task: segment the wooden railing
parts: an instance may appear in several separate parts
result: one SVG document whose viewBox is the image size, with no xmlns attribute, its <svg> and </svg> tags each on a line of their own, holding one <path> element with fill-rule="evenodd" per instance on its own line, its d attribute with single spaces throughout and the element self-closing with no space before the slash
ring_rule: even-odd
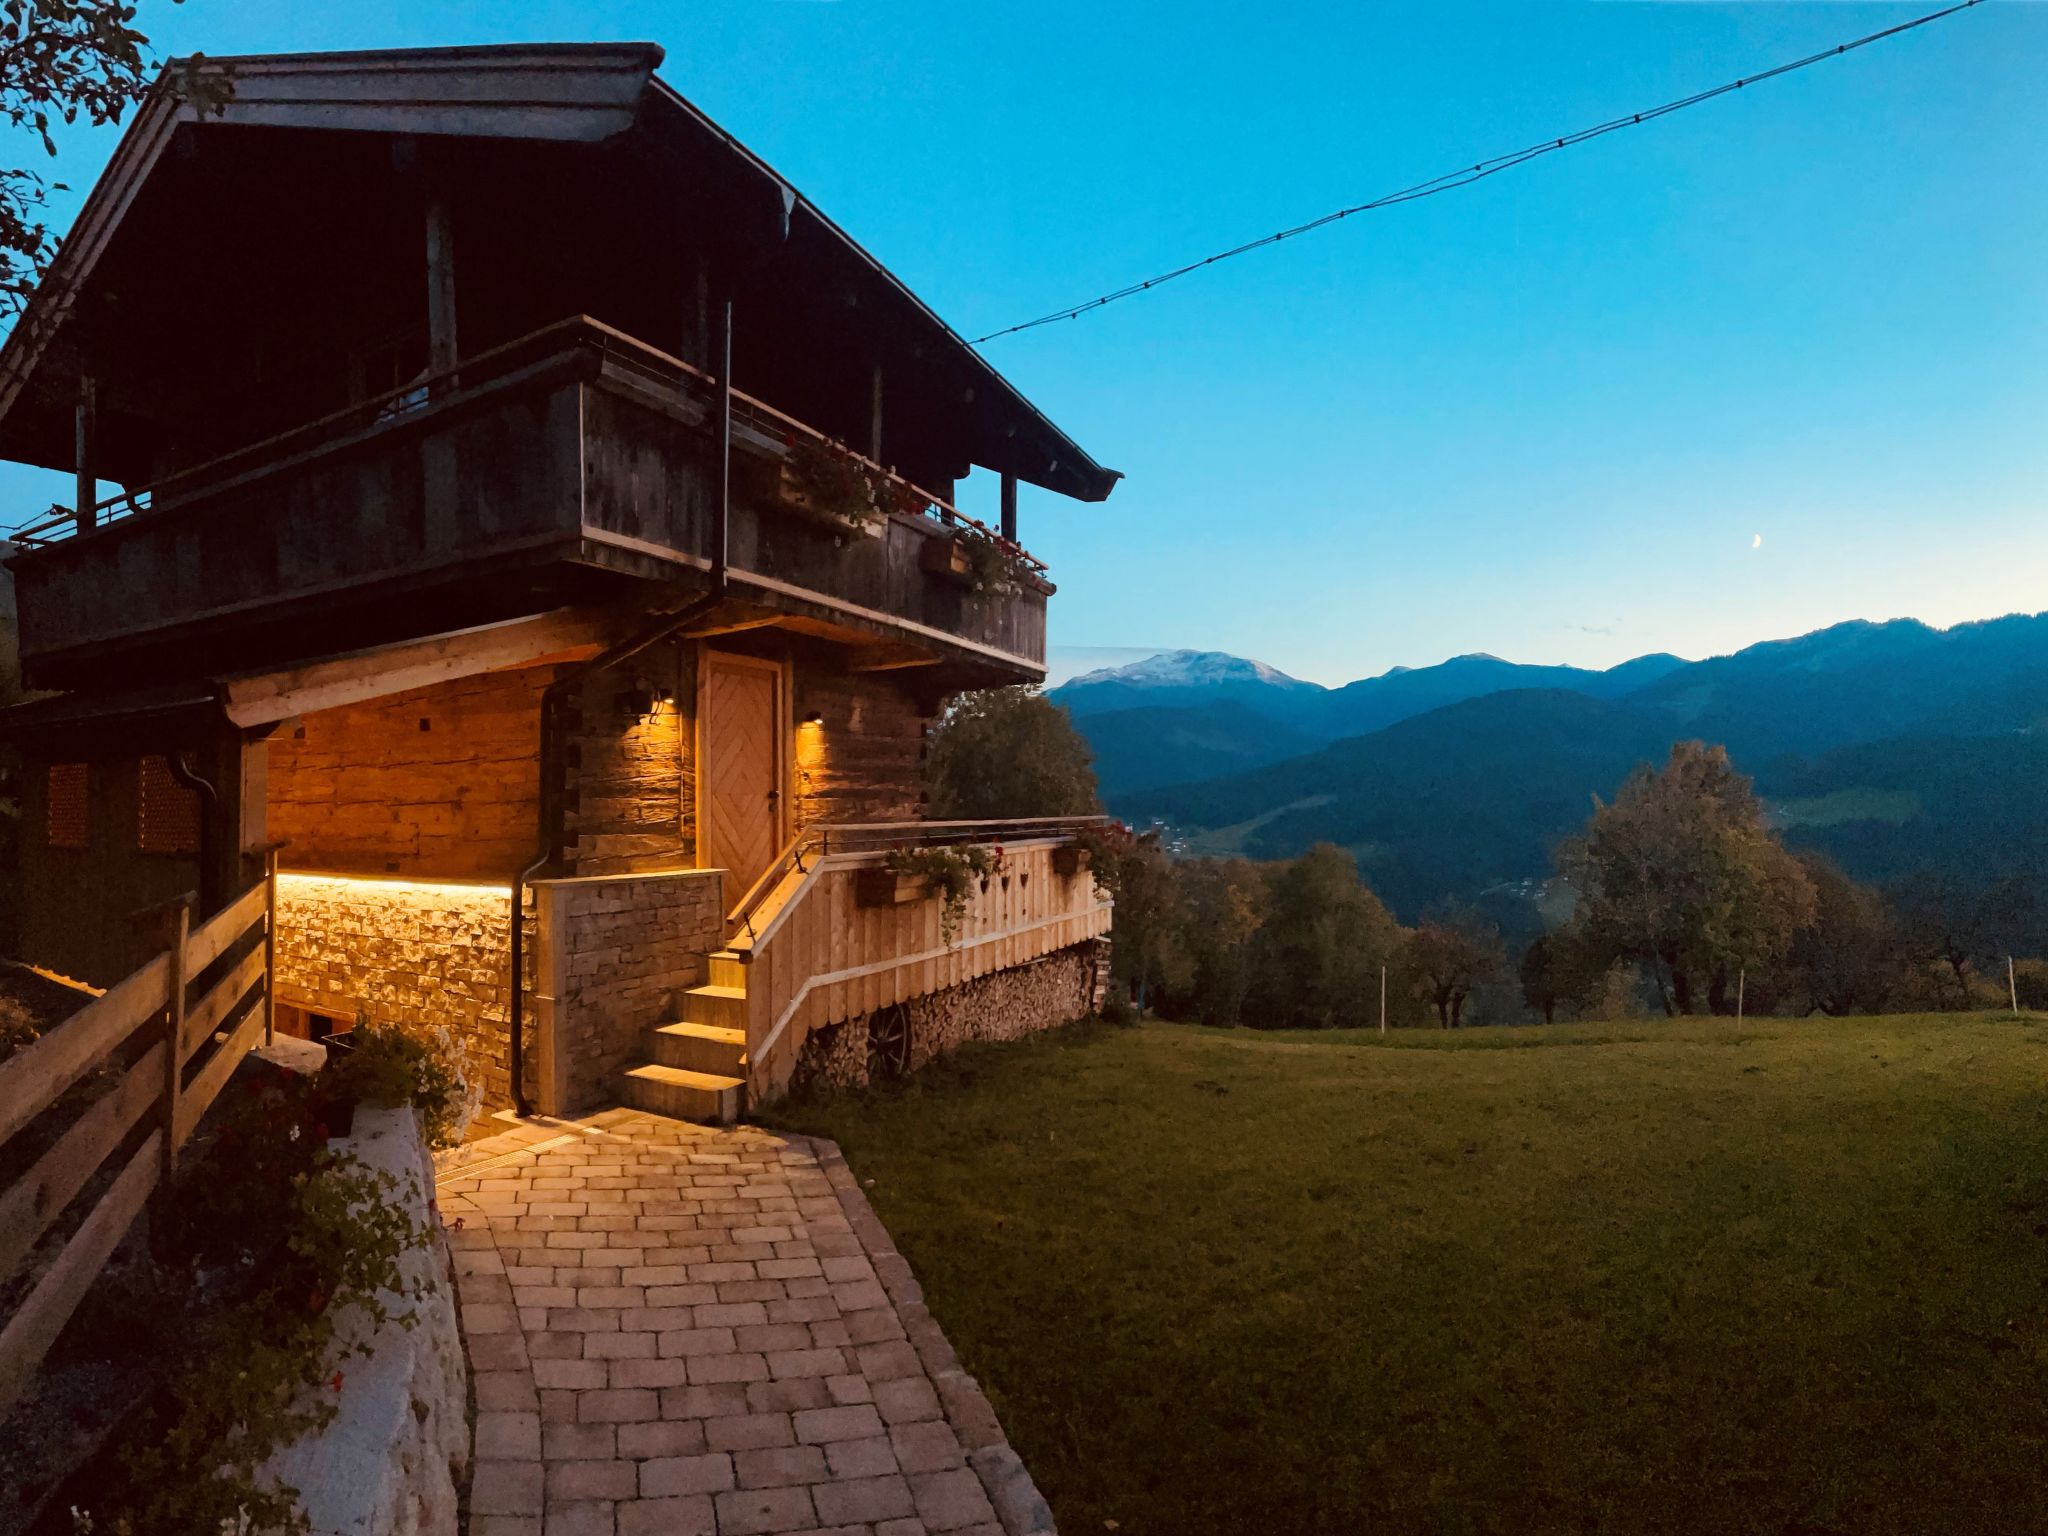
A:
<svg viewBox="0 0 2048 1536">
<path fill-rule="evenodd" d="M 120 1069 L 117 1082 L 76 1112 L 26 1169 L 0 1189 L 0 1283 L 13 1278 L 72 1201 L 127 1147 L 127 1155 L 48 1268 L 0 1325 L 0 1415 L 22 1395 L 71 1315 L 153 1191 L 174 1175 L 180 1150 L 248 1050 L 274 1028 L 269 980 L 273 948 L 275 872 L 194 929 L 187 896 L 157 913 L 167 931 L 164 951 L 0 1066 L 0 1154 L 91 1073 Z M 130 1149 L 131 1135 L 148 1116 L 155 1127 Z M 152 1041 L 137 1054 L 138 1036 Z"/>
<path fill-rule="evenodd" d="M 716 394 L 713 377 L 687 363 L 588 316 L 574 316 L 460 360 L 441 372 L 422 375 L 388 390 L 168 476 L 155 485 L 120 491 L 91 508 L 91 517 L 81 520 L 72 509 L 54 506 L 13 530 L 6 538 L 28 549 L 45 546 L 176 502 L 336 442 L 395 422 L 455 393 L 521 374 L 570 350 L 585 347 L 670 385 L 682 385 L 707 412 Z M 1042 579 L 1046 564 L 993 528 L 817 429 L 742 391 L 732 391 L 735 422 L 744 430 L 740 446 L 781 456 L 786 442 L 800 439 L 848 459 L 900 489 L 902 503 L 947 529 L 968 531 L 998 546 L 1025 572 Z"/>
<path fill-rule="evenodd" d="M 750 1096 L 759 1101 L 787 1088 L 804 1040 L 812 1031 L 1052 954 L 1108 933 L 1113 910 L 1073 845 L 1073 833 L 1093 818 L 1060 822 L 902 824 L 897 827 L 831 828 L 843 841 L 866 836 L 880 846 L 819 853 L 763 902 L 755 935 L 734 944 L 747 959 L 746 998 Z M 950 936 L 941 899 L 929 894 L 893 905 L 867 905 L 860 899 L 860 875 L 884 863 L 891 833 L 932 843 L 1002 844 L 1002 864 L 969 897 Z M 985 830 L 998 825 L 1012 830 L 994 839 Z"/>
<path fill-rule="evenodd" d="M 804 874 L 810 861 L 835 853 L 885 853 L 890 850 L 940 846 L 964 842 L 998 845 L 1010 840 L 1049 837 L 1066 840 L 1085 828 L 1110 826 L 1112 817 L 1090 816 L 969 820 L 936 820 L 878 823 L 819 823 L 806 828 L 791 839 L 727 914 L 727 936 L 752 938 L 755 918 L 791 873 Z"/>
</svg>

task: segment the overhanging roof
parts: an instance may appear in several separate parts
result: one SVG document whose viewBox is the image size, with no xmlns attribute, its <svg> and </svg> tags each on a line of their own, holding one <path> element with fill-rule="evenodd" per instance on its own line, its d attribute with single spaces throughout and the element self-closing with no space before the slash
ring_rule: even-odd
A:
<svg viewBox="0 0 2048 1536">
<path fill-rule="evenodd" d="M 973 462 L 1082 500 L 1102 501 L 1120 476 L 1092 459 L 864 248 L 777 173 L 653 73 L 664 57 L 658 45 L 644 44 L 534 45 L 249 56 L 205 61 L 200 67 L 230 74 L 233 94 L 207 124 L 404 136 L 599 144 L 635 130 L 694 165 L 714 166 L 721 181 L 757 184 L 762 207 L 780 211 L 779 236 L 802 261 L 804 279 L 872 308 L 957 386 L 974 422 L 965 450 Z M 202 121 L 160 81 L 139 109 L 24 316 L 0 350 L 0 421 L 4 419 L 47 356 L 120 224 L 182 124 Z"/>
</svg>

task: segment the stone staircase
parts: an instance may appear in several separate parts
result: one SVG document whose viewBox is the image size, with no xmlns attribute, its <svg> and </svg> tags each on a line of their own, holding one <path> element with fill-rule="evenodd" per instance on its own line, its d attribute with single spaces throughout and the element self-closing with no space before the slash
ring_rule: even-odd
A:
<svg viewBox="0 0 2048 1536">
<path fill-rule="evenodd" d="M 725 949 L 709 956 L 709 981 L 684 993 L 682 1018 L 652 1026 L 647 1033 L 650 1061 L 623 1072 L 623 1097 L 632 1107 L 672 1117 L 719 1124 L 733 1124 L 744 1116 L 746 1091 L 746 966 L 738 950 Z"/>
</svg>

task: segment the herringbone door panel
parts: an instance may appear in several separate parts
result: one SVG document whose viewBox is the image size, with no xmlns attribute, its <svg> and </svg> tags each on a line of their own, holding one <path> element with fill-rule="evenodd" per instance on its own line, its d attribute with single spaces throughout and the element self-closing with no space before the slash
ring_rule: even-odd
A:
<svg viewBox="0 0 2048 1536">
<path fill-rule="evenodd" d="M 777 854 L 777 683 L 772 671 L 723 661 L 714 655 L 707 659 L 703 737 L 705 788 L 704 863 L 729 870 L 728 889 L 736 894 L 749 888 Z"/>
</svg>

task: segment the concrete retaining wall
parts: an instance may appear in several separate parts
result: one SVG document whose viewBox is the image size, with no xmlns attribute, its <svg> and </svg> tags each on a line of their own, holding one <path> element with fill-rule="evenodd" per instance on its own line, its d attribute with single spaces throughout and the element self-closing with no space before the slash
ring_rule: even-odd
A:
<svg viewBox="0 0 2048 1536">
<path fill-rule="evenodd" d="M 390 1319 L 376 1327 L 361 1309 L 351 1309 L 341 1317 L 331 1350 L 331 1368 L 343 1376 L 337 1414 L 324 1428 L 277 1452 L 261 1474 L 268 1482 L 297 1489 L 311 1536 L 457 1536 L 459 1483 L 466 1473 L 470 1453 L 466 1374 L 446 1243 L 432 1207 L 433 1170 L 413 1111 L 363 1106 L 356 1112 L 353 1134 L 332 1144 L 397 1181 L 395 1198 L 432 1239 L 402 1255 L 401 1268 L 408 1283 L 428 1282 L 432 1290 L 413 1301 L 385 1294 Z"/>
</svg>

